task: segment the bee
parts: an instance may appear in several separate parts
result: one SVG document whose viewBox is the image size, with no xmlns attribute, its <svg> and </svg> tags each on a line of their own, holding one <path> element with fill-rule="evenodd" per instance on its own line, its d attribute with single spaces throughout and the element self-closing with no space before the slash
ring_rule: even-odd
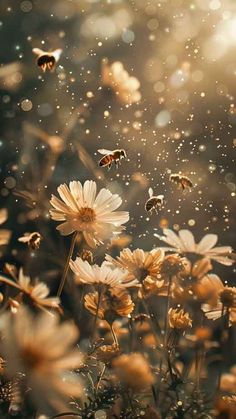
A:
<svg viewBox="0 0 236 419">
<path fill-rule="evenodd" d="M 39 249 L 41 242 L 42 238 L 41 234 L 37 232 L 32 232 L 34 233 L 25 233 L 24 236 L 20 237 L 18 240 L 18 241 L 23 243 L 27 243 L 30 249 L 35 250 Z"/>
<path fill-rule="evenodd" d="M 37 61 L 36 59 L 37 64 L 42 70 L 44 73 L 47 69 L 48 70 L 52 72 L 55 70 L 56 63 L 59 61 L 62 51 L 62 49 L 57 49 L 51 52 L 44 51 L 38 48 L 33 48 L 32 52 L 37 55 Z"/>
<path fill-rule="evenodd" d="M 104 155 L 105 156 L 101 158 L 99 162 L 99 166 L 104 167 L 108 166 L 108 169 L 110 169 L 113 161 L 114 161 L 117 168 L 119 165 L 120 160 L 123 158 L 127 158 L 127 155 L 124 149 L 117 149 L 112 151 L 104 149 L 99 149 L 98 151 L 99 153 Z"/>
<path fill-rule="evenodd" d="M 170 177 L 170 181 L 171 181 L 177 184 L 183 190 L 193 187 L 193 183 L 191 181 L 187 176 L 183 176 L 180 174 L 171 174 Z"/>
<path fill-rule="evenodd" d="M 153 211 L 153 210 L 157 213 L 159 209 L 163 206 L 164 202 L 164 195 L 160 195 L 154 196 L 153 193 L 153 189 L 151 188 L 150 187 L 148 191 L 149 195 L 149 198 L 146 203 L 145 206 L 145 210 L 148 212 L 152 213 Z"/>
</svg>

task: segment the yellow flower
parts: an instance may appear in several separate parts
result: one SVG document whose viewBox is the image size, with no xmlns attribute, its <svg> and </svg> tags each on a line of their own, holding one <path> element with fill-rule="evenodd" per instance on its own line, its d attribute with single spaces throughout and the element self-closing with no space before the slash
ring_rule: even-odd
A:
<svg viewBox="0 0 236 419">
<path fill-rule="evenodd" d="M 183 309 L 175 309 L 171 308 L 168 312 L 169 326 L 174 329 L 185 330 L 190 327 L 192 327 L 192 320 L 189 315 L 190 314 L 186 312 L 185 313 Z"/>
<path fill-rule="evenodd" d="M 112 363 L 116 373 L 121 382 L 122 382 L 127 386 L 135 391 L 138 390 L 142 390 L 146 387 L 152 385 L 154 381 L 154 377 L 151 371 L 150 366 L 148 362 L 141 353 L 132 353 L 130 354 L 124 354 L 116 358 Z"/>
<path fill-rule="evenodd" d="M 136 102 L 140 101 L 141 97 L 141 93 L 139 91 L 140 84 L 137 78 L 129 75 L 125 69 L 122 63 L 117 61 L 110 65 L 106 62 L 102 62 L 102 82 L 104 86 L 108 86 L 114 91 L 117 96 L 118 100 L 122 103 L 129 105 Z"/>
<path fill-rule="evenodd" d="M 50 291 L 46 284 L 42 282 L 37 282 L 34 286 L 31 282 L 30 277 L 24 275 L 22 269 L 20 269 L 18 279 L 16 279 L 16 282 L 1 275 L 0 276 L 0 283 L 2 282 L 15 288 L 20 291 L 20 295 L 17 296 L 15 300 L 11 300 L 10 306 L 12 307 L 14 312 L 19 308 L 20 302 L 23 302 L 27 304 L 32 304 L 32 305 L 45 311 L 50 308 L 59 308 L 60 301 L 59 297 L 48 297 Z"/>
<path fill-rule="evenodd" d="M 160 271 L 160 266 L 164 256 L 164 252 L 159 249 L 154 249 L 150 252 L 146 252 L 141 249 L 137 249 L 132 252 L 130 249 L 127 248 L 120 252 L 120 256 L 115 259 L 108 255 L 106 255 L 106 260 L 116 266 L 123 269 L 127 270 L 129 274 L 127 278 L 131 281 L 137 279 L 141 284 L 147 277 L 151 277 L 154 281 L 158 279 L 158 275 Z"/>
<path fill-rule="evenodd" d="M 93 248 L 97 245 L 103 243 L 103 240 L 107 239 L 120 232 L 125 228 L 121 225 L 125 223 L 129 220 L 129 213 L 125 211 L 115 211 L 122 203 L 121 198 L 117 195 L 104 188 L 96 195 L 97 187 L 95 181 L 86 181 L 82 187 L 80 181 L 73 181 L 69 183 L 69 187 L 65 184 L 60 185 L 57 190 L 62 200 L 53 195 L 50 202 L 53 207 L 50 211 L 51 218 L 56 221 L 63 221 L 57 228 L 62 235 L 68 235 L 74 232 L 82 232 L 85 239 L 88 245 Z"/>
<path fill-rule="evenodd" d="M 74 345 L 78 337 L 78 329 L 70 322 L 60 324 L 57 316 L 50 315 L 46 313 L 42 313 L 36 317 L 31 314 L 26 308 L 21 308 L 16 316 L 9 313 L 2 316 L 0 320 L 0 327 L 3 337 L 1 345 L 1 351 L 6 360 L 6 372 L 10 379 L 20 372 L 24 374 L 27 386 L 30 390 L 29 394 L 34 404 L 43 412 L 47 412 L 60 411 L 65 408 L 65 402 L 69 397 L 82 395 L 82 387 L 78 375 L 73 374 L 70 370 L 80 367 L 82 362 L 82 357 L 79 351 Z"/>
<path fill-rule="evenodd" d="M 85 307 L 94 315 L 98 314 L 99 319 L 105 319 L 110 325 L 114 321 L 117 316 L 129 316 L 134 309 L 134 305 L 131 298 L 130 294 L 126 290 L 119 288 L 113 288 L 102 294 L 99 302 L 99 296 L 98 292 L 88 293 L 85 297 Z"/>
</svg>

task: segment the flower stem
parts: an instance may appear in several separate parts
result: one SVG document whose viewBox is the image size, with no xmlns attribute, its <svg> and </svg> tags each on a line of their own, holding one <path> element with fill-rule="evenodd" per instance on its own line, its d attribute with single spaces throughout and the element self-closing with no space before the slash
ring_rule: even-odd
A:
<svg viewBox="0 0 236 419">
<path fill-rule="evenodd" d="M 119 346 L 119 344 L 116 334 L 114 330 L 113 324 L 114 323 L 110 324 L 110 327 L 114 342 L 116 346 Z"/>
<path fill-rule="evenodd" d="M 74 249 L 76 241 L 77 236 L 77 232 L 75 232 L 72 237 L 72 239 L 68 255 L 64 269 L 60 284 L 58 290 L 57 295 L 59 298 L 61 294 L 65 284 L 68 271 L 69 267 L 70 260 L 73 254 Z"/>
<path fill-rule="evenodd" d="M 168 313 L 170 305 L 170 295 L 172 282 L 172 278 L 170 275 L 169 280 L 168 287 L 167 300 L 165 314 L 164 334 L 164 345 L 166 348 L 167 340 L 168 322 Z"/>
</svg>

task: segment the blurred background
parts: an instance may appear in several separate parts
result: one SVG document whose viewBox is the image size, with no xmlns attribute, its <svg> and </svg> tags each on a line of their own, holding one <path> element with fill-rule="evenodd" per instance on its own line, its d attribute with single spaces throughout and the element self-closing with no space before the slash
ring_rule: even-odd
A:
<svg viewBox="0 0 236 419">
<path fill-rule="evenodd" d="M 93 179 L 113 192 L 121 194 L 124 208 L 131 212 L 126 232 L 133 248 L 141 247 L 147 250 L 160 244 L 154 233 L 161 233 L 162 227 L 191 229 L 198 241 L 207 232 L 219 234 L 219 244 L 234 246 L 235 236 L 234 226 L 236 194 L 235 156 L 236 142 L 236 112 L 235 103 L 236 79 L 236 2 L 232 0 L 103 0 L 22 0 L 1 0 L 0 34 L 1 38 L 0 65 L 1 111 L 0 166 L 1 175 L 0 192 L 1 208 L 8 208 L 9 218 L 3 227 L 13 231 L 10 245 L 1 249 L 1 264 L 6 261 L 25 266 L 32 275 L 43 276 L 45 271 L 55 278 L 69 239 L 60 237 L 48 215 L 49 199 L 59 184 L 73 180 Z M 140 81 L 141 102 L 130 106 L 123 105 L 101 86 L 101 63 L 105 57 L 110 63 L 121 61 L 128 72 Z M 43 73 L 37 66 L 31 49 L 36 47 L 48 51 L 61 47 L 63 52 L 55 71 Z M 113 149 L 124 148 L 128 156 L 118 169 L 99 169 L 97 163 L 101 156 L 96 152 L 100 148 Z M 40 231 L 44 238 L 40 251 L 25 252 L 25 245 L 16 240 L 28 231 Z M 156 194 L 164 194 L 165 207 L 156 215 L 147 214 L 144 208 L 150 186 Z M 194 185 L 191 191 L 183 192 L 168 180 L 170 173 L 180 173 L 189 177 Z M 98 249 L 96 262 L 103 260 L 105 250 L 117 254 L 117 246 Z M 232 281 L 233 268 L 218 267 L 218 272 Z"/>
</svg>

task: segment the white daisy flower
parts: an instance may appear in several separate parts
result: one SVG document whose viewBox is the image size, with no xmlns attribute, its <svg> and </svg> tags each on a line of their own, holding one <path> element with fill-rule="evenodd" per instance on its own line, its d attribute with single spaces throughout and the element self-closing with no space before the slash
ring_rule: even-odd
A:
<svg viewBox="0 0 236 419">
<path fill-rule="evenodd" d="M 214 247 L 217 242 L 218 238 L 217 234 L 208 234 L 203 237 L 199 243 L 196 243 L 193 234 L 188 230 L 180 230 L 177 235 L 175 232 L 169 229 L 163 229 L 165 236 L 161 236 L 156 233 L 155 232 L 154 236 L 168 244 L 171 247 L 163 247 L 163 250 L 168 251 L 172 251 L 184 254 L 187 253 L 195 253 L 208 258 L 216 261 L 224 265 L 229 266 L 233 264 L 233 260 L 229 256 L 230 252 L 232 252 L 231 246 L 226 246 Z"/>
<path fill-rule="evenodd" d="M 115 211 L 122 203 L 122 199 L 116 194 L 112 194 L 108 189 L 102 188 L 96 197 L 97 187 L 95 181 L 86 181 L 83 186 L 79 181 L 73 181 L 69 183 L 69 187 L 65 184 L 60 185 L 57 190 L 60 196 L 61 200 L 53 195 L 50 202 L 54 208 L 50 210 L 52 220 L 64 222 L 57 227 L 62 235 L 68 235 L 74 232 L 82 232 L 87 243 L 90 247 L 94 247 L 115 234 L 119 234 L 125 227 L 121 226 L 129 220 L 129 213 L 125 211 Z"/>
<path fill-rule="evenodd" d="M 74 261 L 72 259 L 70 262 L 70 267 L 75 274 L 78 279 L 76 283 L 83 284 L 91 284 L 95 285 L 101 284 L 106 285 L 113 288 L 116 287 L 129 287 L 138 285 L 138 281 L 134 279 L 135 280 L 129 280 L 127 276 L 128 275 L 127 271 L 122 270 L 118 268 L 113 269 L 104 261 L 101 266 L 95 265 L 90 265 L 87 261 L 83 261 L 81 258 L 77 257 Z"/>
</svg>

